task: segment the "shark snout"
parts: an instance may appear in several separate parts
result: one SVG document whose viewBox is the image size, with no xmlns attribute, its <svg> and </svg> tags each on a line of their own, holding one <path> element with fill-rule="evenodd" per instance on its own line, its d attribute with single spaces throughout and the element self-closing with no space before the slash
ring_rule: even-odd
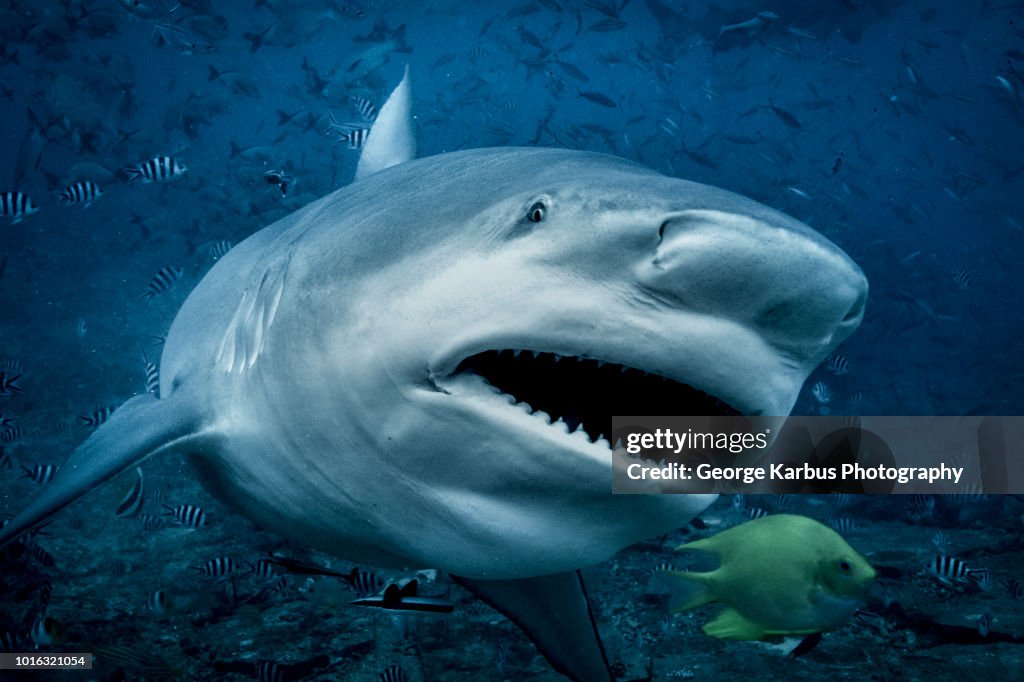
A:
<svg viewBox="0 0 1024 682">
<path fill-rule="evenodd" d="M 855 330 L 862 319 L 868 291 L 867 280 L 855 263 L 838 247 L 794 221 L 793 226 L 745 214 L 707 210 L 690 210 L 672 216 L 661 225 L 660 239 L 650 263 L 639 272 L 643 285 L 677 302 L 682 308 L 740 323 L 795 359 L 816 361 Z"/>
</svg>

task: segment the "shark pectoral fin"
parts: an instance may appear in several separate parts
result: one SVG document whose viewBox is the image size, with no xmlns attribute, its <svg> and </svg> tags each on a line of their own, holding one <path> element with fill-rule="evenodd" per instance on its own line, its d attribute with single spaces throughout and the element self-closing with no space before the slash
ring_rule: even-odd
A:
<svg viewBox="0 0 1024 682">
<path fill-rule="evenodd" d="M 723 639 L 746 640 L 761 640 L 768 634 L 761 627 L 750 621 L 732 608 L 727 608 L 722 611 L 712 620 L 703 626 L 703 631 L 710 636 Z"/>
<path fill-rule="evenodd" d="M 18 515 L 0 530 L 0 546 L 37 526 L 77 499 L 124 471 L 157 453 L 195 442 L 203 423 L 188 396 L 179 391 L 166 399 L 158 399 L 150 394 L 136 396 L 122 405 L 83 443 L 73 452 L 54 477 Z"/>
<path fill-rule="evenodd" d="M 577 571 L 516 580 L 485 581 L 452 576 L 454 580 L 518 625 L 557 671 L 569 678 L 583 682 L 609 681 L 613 679 L 591 610 L 581 574 Z"/>
</svg>

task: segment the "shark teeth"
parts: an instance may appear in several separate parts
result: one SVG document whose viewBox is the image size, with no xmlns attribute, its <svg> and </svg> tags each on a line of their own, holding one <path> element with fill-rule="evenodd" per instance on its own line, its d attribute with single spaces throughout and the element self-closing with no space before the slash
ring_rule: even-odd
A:
<svg viewBox="0 0 1024 682">
<path fill-rule="evenodd" d="M 619 414 L 664 414 L 667 406 L 674 413 L 684 415 L 739 415 L 738 411 L 709 394 L 656 372 L 591 357 L 588 352 L 572 353 L 537 350 L 533 348 L 507 348 L 478 352 L 462 359 L 452 375 L 467 374 L 478 376 L 507 402 L 576 438 L 586 438 L 588 442 L 610 448 L 606 438 L 610 436 L 612 416 Z"/>
</svg>

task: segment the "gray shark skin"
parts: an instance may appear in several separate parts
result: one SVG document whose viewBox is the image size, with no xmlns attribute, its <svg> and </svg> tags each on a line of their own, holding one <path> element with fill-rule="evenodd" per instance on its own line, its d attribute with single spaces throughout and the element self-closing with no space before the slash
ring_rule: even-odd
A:
<svg viewBox="0 0 1024 682">
<path fill-rule="evenodd" d="M 127 402 L 79 448 L 35 500 L 0 532 L 0 544 L 31 528 L 104 481 L 152 455 L 172 451 L 189 454 L 205 486 L 257 523 L 300 543 L 361 564 L 446 570 L 470 587 L 496 580 L 501 589 L 479 591 L 492 603 L 509 602 L 508 581 L 562 574 L 602 561 L 629 544 L 675 529 L 708 506 L 712 495 L 612 495 L 610 445 L 531 412 L 459 365 L 465 358 L 487 350 L 524 349 L 621 364 L 689 384 L 748 414 L 787 415 L 808 373 L 859 325 L 868 287 L 859 267 L 825 238 L 785 215 L 727 191 L 664 176 L 616 157 L 567 150 L 503 148 L 462 151 L 401 163 L 347 186 L 253 235 L 222 258 L 191 293 L 169 330 L 161 365 L 161 400 L 142 395 Z M 598 679 L 604 669 L 597 648 L 585 642 L 559 654 L 558 637 L 530 625 L 544 616 L 541 603 L 535 613 L 513 615 L 560 671 L 576 679 Z M 530 219 L 537 203 L 545 207 L 539 223 Z M 590 618 L 582 600 L 577 621 Z"/>
</svg>

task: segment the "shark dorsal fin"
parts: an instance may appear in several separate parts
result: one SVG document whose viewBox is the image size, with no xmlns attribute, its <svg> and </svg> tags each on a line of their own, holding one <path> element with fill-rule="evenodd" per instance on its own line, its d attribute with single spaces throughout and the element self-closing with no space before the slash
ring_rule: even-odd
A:
<svg viewBox="0 0 1024 682">
<path fill-rule="evenodd" d="M 416 152 L 416 141 L 412 126 L 411 109 L 412 97 L 408 64 L 406 65 L 403 78 L 380 109 L 364 145 L 357 167 L 355 179 L 358 180 L 390 167 L 415 158 Z"/>
</svg>

